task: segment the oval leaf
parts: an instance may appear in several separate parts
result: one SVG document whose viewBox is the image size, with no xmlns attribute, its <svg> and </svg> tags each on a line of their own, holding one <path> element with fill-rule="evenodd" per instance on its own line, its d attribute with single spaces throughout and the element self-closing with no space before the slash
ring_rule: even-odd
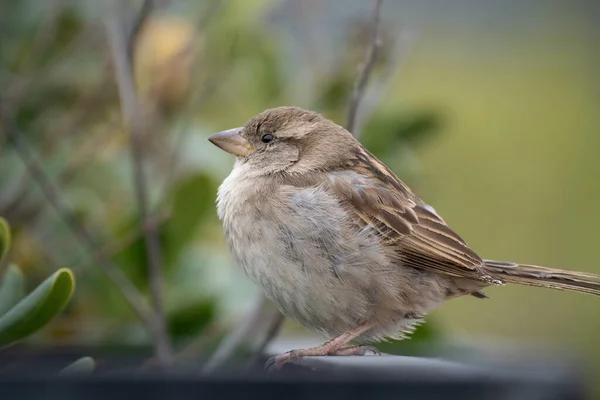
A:
<svg viewBox="0 0 600 400">
<path fill-rule="evenodd" d="M 25 283 L 23 275 L 20 269 L 12 263 L 7 270 L 0 283 L 0 317 L 6 313 L 23 298 L 25 289 Z"/>
<path fill-rule="evenodd" d="M 70 364 L 59 372 L 58 376 L 63 376 L 86 375 L 90 374 L 94 371 L 96 364 L 94 359 L 90 357 L 83 357 Z"/>
<path fill-rule="evenodd" d="M 75 282 L 73 274 L 69 269 L 64 268 L 57 271 L 43 282 L 31 293 L 0 318 L 0 348 L 21 340 L 35 332 L 44 326 L 65 308 L 73 293 Z"/>
<path fill-rule="evenodd" d="M 0 266 L 3 260 L 7 253 L 10 247 L 11 241 L 10 227 L 8 223 L 4 218 L 0 217 Z"/>
</svg>

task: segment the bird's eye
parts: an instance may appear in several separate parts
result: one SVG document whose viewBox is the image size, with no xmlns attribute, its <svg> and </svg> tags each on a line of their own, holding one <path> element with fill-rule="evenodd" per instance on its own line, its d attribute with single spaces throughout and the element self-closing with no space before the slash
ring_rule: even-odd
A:
<svg viewBox="0 0 600 400">
<path fill-rule="evenodd" d="M 270 134 L 266 134 L 262 136 L 261 141 L 264 143 L 269 143 L 273 141 L 274 140 L 274 136 Z"/>
</svg>

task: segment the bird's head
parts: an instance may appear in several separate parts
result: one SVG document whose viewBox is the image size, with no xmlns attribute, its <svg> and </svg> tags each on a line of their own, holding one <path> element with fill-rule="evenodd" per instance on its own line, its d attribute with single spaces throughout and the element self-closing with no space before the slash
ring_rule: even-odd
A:
<svg viewBox="0 0 600 400">
<path fill-rule="evenodd" d="M 236 156 L 239 163 L 246 164 L 250 167 L 265 174 L 284 171 L 292 173 L 312 172 L 318 170 L 323 171 L 340 166 L 359 144 L 347 130 L 316 113 L 296 107 L 287 107 L 269 109 L 252 118 L 242 127 L 219 132 L 207 138 L 214 144 L 223 150 Z"/>
</svg>

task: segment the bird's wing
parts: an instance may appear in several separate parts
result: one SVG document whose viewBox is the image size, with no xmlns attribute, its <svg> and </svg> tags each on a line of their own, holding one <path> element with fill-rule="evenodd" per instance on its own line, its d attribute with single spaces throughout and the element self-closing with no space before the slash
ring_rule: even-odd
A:
<svg viewBox="0 0 600 400">
<path fill-rule="evenodd" d="M 334 193 L 359 227 L 371 227 L 394 256 L 404 265 L 422 269 L 429 269 L 453 276 L 475 279 L 496 283 L 482 269 L 482 259 L 466 244 L 464 240 L 448 227 L 444 220 L 429 206 L 416 197 L 384 164 L 362 149 L 364 153 L 360 154 L 342 169 L 328 173 L 329 181 L 324 185 Z"/>
</svg>

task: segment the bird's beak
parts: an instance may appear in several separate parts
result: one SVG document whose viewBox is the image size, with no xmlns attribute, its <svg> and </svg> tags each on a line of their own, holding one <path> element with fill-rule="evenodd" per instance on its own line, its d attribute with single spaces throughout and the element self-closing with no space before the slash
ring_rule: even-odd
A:
<svg viewBox="0 0 600 400">
<path fill-rule="evenodd" d="M 238 156 L 247 156 L 256 149 L 244 138 L 241 135 L 243 128 L 235 128 L 219 132 L 209 136 L 208 140 L 215 145 L 228 153 Z"/>
</svg>

